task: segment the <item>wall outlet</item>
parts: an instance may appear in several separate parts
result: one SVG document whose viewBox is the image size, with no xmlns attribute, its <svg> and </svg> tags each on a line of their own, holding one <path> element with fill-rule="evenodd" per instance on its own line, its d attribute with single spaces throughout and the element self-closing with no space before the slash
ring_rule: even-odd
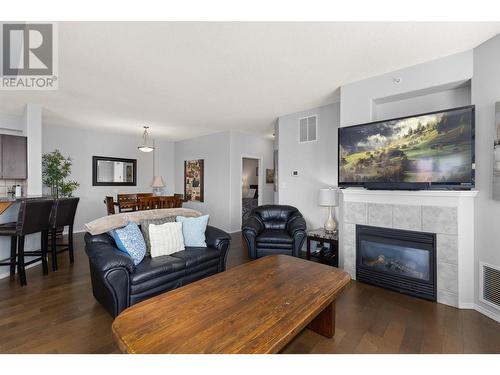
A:
<svg viewBox="0 0 500 375">
<path fill-rule="evenodd" d="M 292 170 L 292 176 L 295 177 L 299 176 L 299 171 L 297 170 Z"/>
</svg>

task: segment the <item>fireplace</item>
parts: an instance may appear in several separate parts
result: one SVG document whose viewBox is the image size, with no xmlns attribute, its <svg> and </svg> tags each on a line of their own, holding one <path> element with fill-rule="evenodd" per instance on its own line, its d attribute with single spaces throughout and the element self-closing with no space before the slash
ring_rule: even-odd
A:
<svg viewBox="0 0 500 375">
<path fill-rule="evenodd" d="M 436 301 L 436 235 L 432 233 L 420 232 L 360 225 L 356 225 L 356 274 L 357 280 L 429 300 Z"/>
</svg>

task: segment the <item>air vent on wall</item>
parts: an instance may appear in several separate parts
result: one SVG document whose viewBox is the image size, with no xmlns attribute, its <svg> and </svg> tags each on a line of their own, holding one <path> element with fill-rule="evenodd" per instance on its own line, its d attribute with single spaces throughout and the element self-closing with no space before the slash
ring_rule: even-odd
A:
<svg viewBox="0 0 500 375">
<path fill-rule="evenodd" d="M 500 268 L 480 261 L 480 300 L 485 303 L 498 309 L 500 309 Z"/>
<path fill-rule="evenodd" d="M 299 143 L 308 142 L 317 140 L 317 116 L 316 115 L 303 118 L 299 119 Z"/>
</svg>

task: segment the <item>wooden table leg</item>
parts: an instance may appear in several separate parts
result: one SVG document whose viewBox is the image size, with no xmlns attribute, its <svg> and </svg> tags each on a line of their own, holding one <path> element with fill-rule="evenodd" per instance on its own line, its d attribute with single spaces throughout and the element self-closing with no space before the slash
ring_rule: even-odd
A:
<svg viewBox="0 0 500 375">
<path fill-rule="evenodd" d="M 329 305 L 321 312 L 319 314 L 316 318 L 309 323 L 308 328 L 319 334 L 328 338 L 332 338 L 335 333 L 335 301 L 334 301 Z"/>
</svg>

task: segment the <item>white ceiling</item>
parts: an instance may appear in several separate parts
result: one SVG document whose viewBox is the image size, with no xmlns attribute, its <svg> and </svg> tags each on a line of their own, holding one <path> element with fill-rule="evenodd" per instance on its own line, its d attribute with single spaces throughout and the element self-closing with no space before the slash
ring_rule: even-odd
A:
<svg viewBox="0 0 500 375">
<path fill-rule="evenodd" d="M 87 127 L 140 134 L 143 124 L 150 124 L 153 135 L 176 140 L 231 129 L 267 135 L 272 133 L 272 124 L 278 116 L 306 109 L 338 100 L 338 87 L 344 84 L 470 49 L 500 32 L 500 23 L 167 23 L 59 23 L 59 91 L 0 91 L 0 112 L 21 113 L 25 103 L 40 103 L 44 109 L 44 121 L 69 126 Z"/>
</svg>

